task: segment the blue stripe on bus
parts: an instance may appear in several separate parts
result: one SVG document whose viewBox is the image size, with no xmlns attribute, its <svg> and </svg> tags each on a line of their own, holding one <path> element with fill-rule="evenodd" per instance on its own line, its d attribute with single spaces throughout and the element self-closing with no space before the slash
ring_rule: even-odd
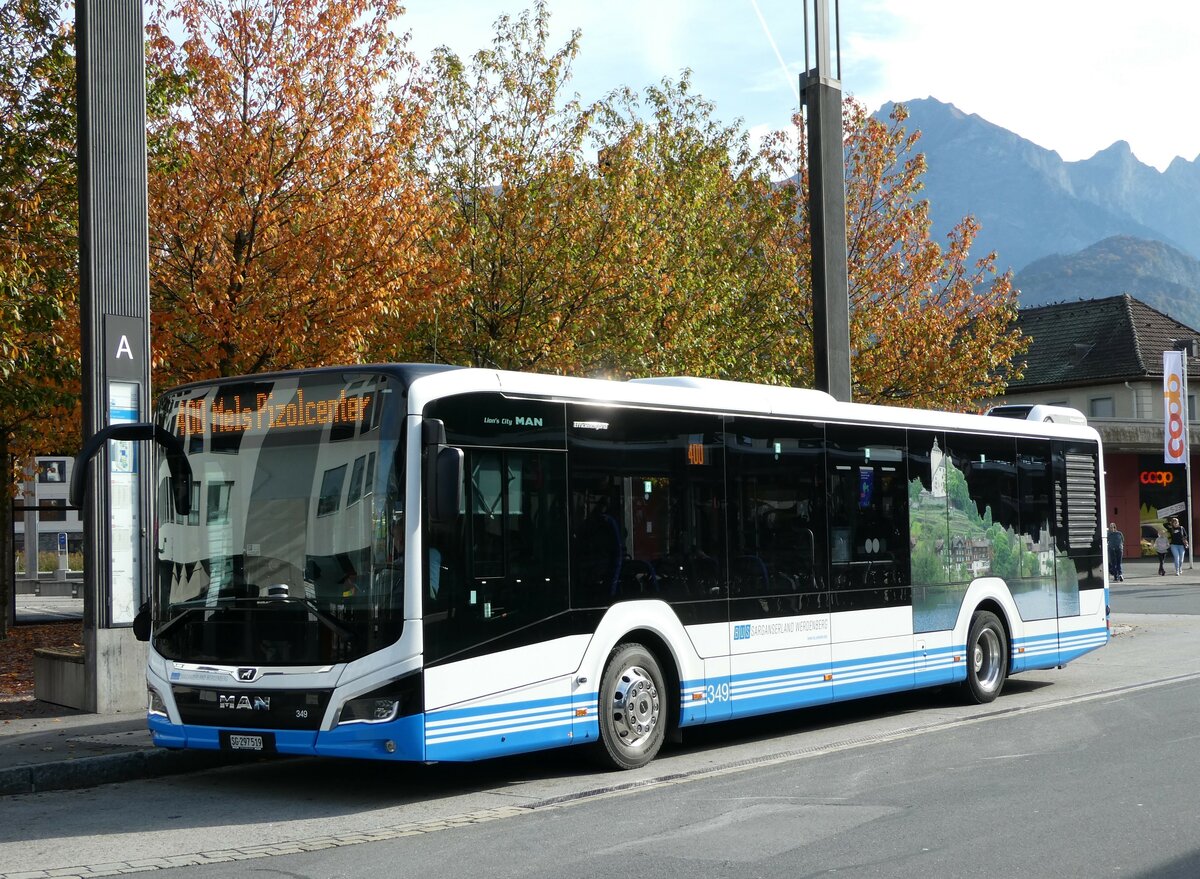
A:
<svg viewBox="0 0 1200 879">
<path fill-rule="evenodd" d="M 598 736 L 597 691 L 559 697 L 464 708 L 442 709 L 381 724 L 350 724 L 319 733 L 313 731 L 238 729 L 233 731 L 274 734 L 279 753 L 409 760 L 473 760 L 596 740 Z M 706 721 L 708 701 L 731 700 L 732 713 L 718 716 L 743 717 L 966 679 L 966 645 L 954 645 L 910 653 L 894 653 L 737 674 L 717 681 L 723 686 L 714 694 L 707 679 L 684 680 L 680 686 L 680 726 L 694 725 Z M 1108 629 L 1101 627 L 1059 634 L 1053 633 L 1015 639 L 1011 654 L 1014 670 L 1057 666 L 1107 643 Z M 147 720 L 155 743 L 161 747 L 218 749 L 220 729 L 174 724 L 156 714 Z"/>
<path fill-rule="evenodd" d="M 566 745 L 574 742 L 575 706 L 595 706 L 596 693 L 465 708 L 437 710 L 427 713 L 425 727 L 426 760 L 459 760 L 476 759 Z M 595 725 L 594 710 L 590 709 L 591 725 Z"/>
<path fill-rule="evenodd" d="M 1107 626 L 1057 633 L 1052 633 L 1015 639 L 1012 647 L 1014 671 L 1050 668 L 1058 666 L 1106 644 L 1109 638 Z"/>
</svg>

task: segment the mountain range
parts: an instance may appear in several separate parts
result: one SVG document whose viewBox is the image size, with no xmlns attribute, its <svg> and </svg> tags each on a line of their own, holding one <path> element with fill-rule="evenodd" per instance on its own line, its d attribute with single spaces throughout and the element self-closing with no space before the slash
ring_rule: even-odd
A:
<svg viewBox="0 0 1200 879">
<path fill-rule="evenodd" d="M 1022 307 L 1083 298 L 1098 298 L 1126 292 L 1188 325 L 1200 328 L 1200 160 L 1177 158 L 1162 172 L 1137 160 L 1126 142 L 1119 142 L 1085 160 L 1073 162 L 983 118 L 931 98 L 903 102 L 909 112 L 905 128 L 922 132 L 916 148 L 928 158 L 922 197 L 928 199 L 934 236 L 941 238 L 963 217 L 971 213 L 982 225 L 971 253 L 996 252 L 998 269 L 1013 269 Z M 894 105 L 886 104 L 876 115 L 885 119 Z"/>
</svg>

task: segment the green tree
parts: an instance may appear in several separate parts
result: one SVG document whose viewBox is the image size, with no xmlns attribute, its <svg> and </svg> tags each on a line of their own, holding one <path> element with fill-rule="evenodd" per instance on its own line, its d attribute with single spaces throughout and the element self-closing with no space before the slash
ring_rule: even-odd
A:
<svg viewBox="0 0 1200 879">
<path fill-rule="evenodd" d="M 14 0 L 0 4 L 0 465 L 3 469 L 0 518 L 0 557 L 6 561 L 0 578 L 0 638 L 6 635 L 12 585 L 6 574 L 13 553 L 11 511 L 16 463 L 40 452 L 60 452 L 79 423 L 76 409 L 78 370 L 76 199 L 73 35 L 71 26 L 60 17 L 60 5 L 50 0 Z"/>
<path fill-rule="evenodd" d="M 580 43 L 578 31 L 558 48 L 548 45 L 549 15 L 543 2 L 517 17 L 497 20 L 493 45 L 465 62 L 445 48 L 434 55 L 431 79 L 438 85 L 428 135 L 435 189 L 456 211 L 451 234 L 463 243 L 457 250 L 464 283 L 457 296 L 440 301 L 436 320 L 424 326 L 423 347 L 429 357 L 467 364 L 623 376 L 685 372 L 745 379 L 780 376 L 787 351 L 771 343 L 783 326 L 776 305 L 788 284 L 765 259 L 760 240 L 782 211 L 763 165 L 752 152 L 744 132 L 714 120 L 711 104 L 693 93 L 687 76 L 636 92 L 622 88 L 590 106 L 565 96 Z"/>
<path fill-rule="evenodd" d="M 419 345 L 429 358 L 470 365 L 548 371 L 586 369 L 606 346 L 602 331 L 607 314 L 618 309 L 627 243 L 605 202 L 605 186 L 585 157 L 585 148 L 597 106 L 584 106 L 563 94 L 580 44 L 577 31 L 559 48 L 549 46 L 549 14 L 543 2 L 517 17 L 502 16 L 496 23 L 493 44 L 465 61 L 444 47 L 436 52 L 430 66 L 434 97 L 425 136 L 433 191 L 453 212 L 444 234 L 455 240 L 461 287 L 438 300 L 436 310 L 421 328 Z"/>
<path fill-rule="evenodd" d="M 793 222 L 793 199 L 771 183 L 766 164 L 752 151 L 746 133 L 737 125 L 726 125 L 715 119 L 713 105 L 693 92 L 687 70 L 678 81 L 667 80 L 638 94 L 624 89 L 613 94 L 598 118 L 597 136 L 602 143 L 605 207 L 623 232 L 627 247 L 623 262 L 621 308 L 606 324 L 608 369 L 619 374 L 690 374 L 750 381 L 787 382 L 796 370 L 792 348 L 779 343 L 791 335 L 787 305 L 795 290 L 790 270 L 774 261 L 767 244 L 780 227 Z"/>
</svg>

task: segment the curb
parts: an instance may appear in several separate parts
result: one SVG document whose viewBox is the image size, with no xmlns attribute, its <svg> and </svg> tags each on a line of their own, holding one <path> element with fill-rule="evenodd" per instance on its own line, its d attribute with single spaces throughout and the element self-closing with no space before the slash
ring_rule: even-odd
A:
<svg viewBox="0 0 1200 879">
<path fill-rule="evenodd" d="M 198 771 L 247 762 L 244 755 L 235 756 L 216 752 L 194 751 L 142 750 L 130 753 L 102 755 L 40 764 L 29 764 L 0 770 L 0 795 L 23 794 L 88 787 L 104 784 Z"/>
</svg>

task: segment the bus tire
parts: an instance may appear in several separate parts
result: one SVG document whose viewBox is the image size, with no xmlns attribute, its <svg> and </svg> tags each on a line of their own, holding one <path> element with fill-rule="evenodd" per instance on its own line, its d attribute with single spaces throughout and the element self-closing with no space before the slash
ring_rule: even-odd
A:
<svg viewBox="0 0 1200 879">
<path fill-rule="evenodd" d="M 596 746 L 596 755 L 606 768 L 625 770 L 643 767 L 656 756 L 665 738 L 669 701 L 661 668 L 653 653 L 639 643 L 625 643 L 614 648 L 605 667 L 599 692 L 598 713 L 600 739 Z"/>
<path fill-rule="evenodd" d="M 971 702 L 982 704 L 991 702 L 1000 694 L 1007 676 L 1008 662 L 1008 645 L 1005 630 L 999 618 L 990 611 L 980 610 L 973 615 L 969 630 L 966 648 L 967 676 L 964 686 L 965 693 Z"/>
</svg>

